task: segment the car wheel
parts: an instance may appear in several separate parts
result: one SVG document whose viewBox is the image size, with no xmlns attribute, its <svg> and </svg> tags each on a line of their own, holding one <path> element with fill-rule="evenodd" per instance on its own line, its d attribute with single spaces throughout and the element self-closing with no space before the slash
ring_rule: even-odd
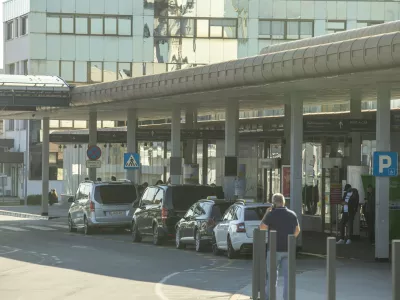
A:
<svg viewBox="0 0 400 300">
<path fill-rule="evenodd" d="M 73 221 L 70 214 L 69 216 L 68 214 L 68 226 L 69 232 L 76 232 L 77 230 L 78 229 L 74 227 Z"/>
<path fill-rule="evenodd" d="M 153 225 L 153 244 L 156 245 L 161 245 L 162 243 L 162 238 L 160 236 L 158 227 L 155 223 L 155 225 Z"/>
<path fill-rule="evenodd" d="M 142 239 L 137 226 L 135 222 L 132 222 L 131 232 L 132 236 L 132 241 L 135 242 L 141 242 Z"/>
<path fill-rule="evenodd" d="M 219 256 L 220 256 L 222 252 L 218 247 L 215 235 L 213 235 L 212 244 L 212 251 L 214 255 Z"/>
<path fill-rule="evenodd" d="M 180 233 L 180 231 L 178 227 L 176 231 L 176 236 L 175 240 L 176 242 L 176 248 L 178 249 L 182 249 L 186 248 L 186 245 L 185 244 L 181 242 Z"/>
<path fill-rule="evenodd" d="M 89 235 L 93 234 L 93 227 L 92 229 L 88 223 L 87 217 L 85 215 L 84 220 L 84 233 L 85 235 Z"/>
<path fill-rule="evenodd" d="M 199 230 L 196 230 L 195 235 L 195 246 L 196 252 L 202 252 L 204 247 L 203 248 L 203 243 L 201 239 L 201 235 Z"/>
<path fill-rule="evenodd" d="M 234 249 L 232 245 L 230 237 L 228 235 L 227 244 L 227 255 L 229 259 L 233 259 L 237 257 L 237 253 Z"/>
</svg>

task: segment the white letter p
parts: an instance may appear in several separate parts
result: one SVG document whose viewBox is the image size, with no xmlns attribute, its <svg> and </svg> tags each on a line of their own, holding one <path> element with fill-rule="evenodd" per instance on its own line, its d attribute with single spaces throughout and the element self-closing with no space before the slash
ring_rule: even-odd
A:
<svg viewBox="0 0 400 300">
<path fill-rule="evenodd" d="M 380 174 L 383 173 L 383 170 L 390 167 L 392 163 L 392 161 L 391 157 L 386 155 L 381 155 L 383 156 L 379 156 L 379 172 Z"/>
</svg>

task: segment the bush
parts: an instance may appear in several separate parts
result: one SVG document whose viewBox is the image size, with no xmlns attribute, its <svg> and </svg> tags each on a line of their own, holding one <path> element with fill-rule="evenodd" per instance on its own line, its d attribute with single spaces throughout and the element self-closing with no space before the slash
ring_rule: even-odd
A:
<svg viewBox="0 0 400 300">
<path fill-rule="evenodd" d="M 41 205 L 42 195 L 29 195 L 27 198 L 27 205 Z"/>
</svg>

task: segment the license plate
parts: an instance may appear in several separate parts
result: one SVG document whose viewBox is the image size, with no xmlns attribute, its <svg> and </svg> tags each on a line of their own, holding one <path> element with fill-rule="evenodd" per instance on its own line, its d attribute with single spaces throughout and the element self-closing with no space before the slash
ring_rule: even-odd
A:
<svg viewBox="0 0 400 300">
<path fill-rule="evenodd" d="M 108 213 L 111 214 L 109 215 L 116 216 L 123 215 L 124 213 L 124 211 L 113 211 Z"/>
</svg>

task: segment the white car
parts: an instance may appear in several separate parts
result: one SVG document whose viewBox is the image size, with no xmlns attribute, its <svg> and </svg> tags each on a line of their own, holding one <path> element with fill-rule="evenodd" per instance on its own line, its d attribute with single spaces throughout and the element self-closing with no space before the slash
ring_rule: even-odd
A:
<svg viewBox="0 0 400 300">
<path fill-rule="evenodd" d="M 239 200 L 228 208 L 221 221 L 214 229 L 213 244 L 212 248 L 215 255 L 219 255 L 222 251 L 226 251 L 229 259 L 235 258 L 240 253 L 251 253 L 253 246 L 253 230 L 258 227 L 267 209 L 272 205 L 269 203 L 251 203 Z M 268 239 L 268 233 L 266 233 L 266 239 Z"/>
</svg>

